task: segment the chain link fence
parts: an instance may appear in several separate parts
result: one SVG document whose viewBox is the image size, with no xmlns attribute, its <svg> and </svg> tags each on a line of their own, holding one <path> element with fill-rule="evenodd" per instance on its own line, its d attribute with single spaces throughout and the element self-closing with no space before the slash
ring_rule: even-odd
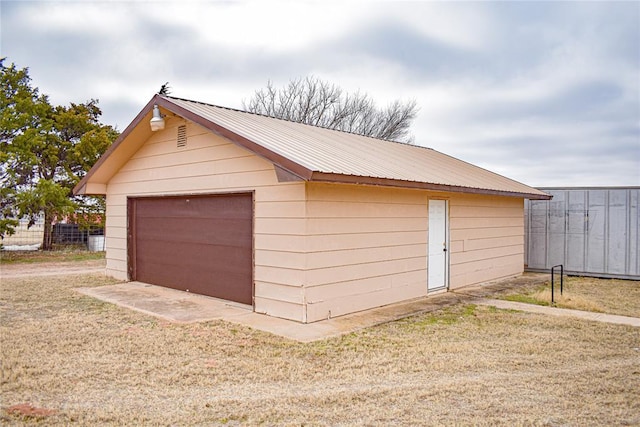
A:
<svg viewBox="0 0 640 427">
<path fill-rule="evenodd" d="M 53 225 L 51 230 L 52 236 L 52 241 L 54 248 L 76 247 L 80 249 L 86 249 L 90 251 L 105 251 L 105 246 L 104 229 L 95 225 L 89 228 L 81 227 L 77 224 L 58 223 Z M 2 250 L 12 251 L 27 250 L 39 250 L 43 241 L 45 229 L 42 219 L 38 221 L 29 228 L 27 220 L 20 220 L 18 226 L 15 227 L 15 233 L 4 237 L 0 242 L 2 246 Z"/>
</svg>

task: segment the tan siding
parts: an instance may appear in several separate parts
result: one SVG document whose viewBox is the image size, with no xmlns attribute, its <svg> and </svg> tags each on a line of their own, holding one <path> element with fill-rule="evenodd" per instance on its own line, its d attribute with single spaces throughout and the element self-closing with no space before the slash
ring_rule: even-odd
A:
<svg viewBox="0 0 640 427">
<path fill-rule="evenodd" d="M 305 214 L 305 201 L 264 201 L 257 204 L 256 209 L 256 215 L 265 218 L 303 218 Z"/>
<path fill-rule="evenodd" d="M 302 300 L 304 291 L 302 285 L 298 286 L 284 286 L 267 282 L 261 282 L 255 286 L 255 298 L 261 298 L 281 301 L 299 305 L 301 300 Z"/>
<path fill-rule="evenodd" d="M 453 289 L 472 284 L 485 282 L 507 277 L 510 277 L 522 274 L 524 259 L 523 255 L 516 254 L 499 258 L 479 261 L 457 265 L 451 277 L 451 288 Z"/>
<path fill-rule="evenodd" d="M 516 218 L 518 218 L 520 207 L 514 207 L 500 203 L 504 206 L 493 206 L 489 207 L 483 206 L 465 206 L 453 205 L 452 214 L 457 218 L 492 218 L 498 216 L 506 216 Z"/>
<path fill-rule="evenodd" d="M 519 253 L 523 253 L 521 246 L 517 245 L 510 245 L 504 246 L 500 244 L 500 246 L 482 249 L 480 250 L 464 250 L 461 252 L 456 252 L 451 255 L 451 264 L 454 265 L 463 264 L 478 261 L 496 259 Z"/>
<path fill-rule="evenodd" d="M 270 298 L 255 297 L 254 307 L 256 313 L 265 314 L 269 316 L 278 317 L 286 319 L 293 320 L 300 322 L 305 322 L 304 314 L 301 310 L 301 307 L 299 303 L 293 303 Z M 269 322 L 269 318 L 265 318 L 263 322 Z"/>
<path fill-rule="evenodd" d="M 520 274 L 523 270 L 524 256 L 524 199 L 503 197 L 464 195 L 450 198 L 450 288 L 454 289 L 460 287 Z"/>
<path fill-rule="evenodd" d="M 273 170 L 266 165 L 264 161 L 258 158 L 235 158 L 226 162 L 220 161 L 206 161 L 190 163 L 188 165 L 190 172 L 189 178 L 198 177 L 206 177 L 214 175 L 239 174 L 246 172 L 266 171 L 270 172 Z M 167 166 L 146 169 L 127 171 L 121 171 L 117 176 L 112 179 L 111 184 L 128 183 L 140 181 L 156 181 L 169 180 L 173 181 L 177 180 L 184 179 L 184 168 L 186 164 L 181 165 Z M 258 170 L 256 163 L 261 167 Z"/>
<path fill-rule="evenodd" d="M 292 235 L 270 234 L 258 234 L 256 233 L 254 237 L 254 244 L 255 250 L 289 252 L 295 252 L 300 251 L 300 248 L 304 248 L 306 239 L 304 235 Z"/>
<path fill-rule="evenodd" d="M 109 247 L 109 258 L 115 260 L 125 260 L 126 262 L 127 257 L 127 253 L 126 248 L 117 249 L 112 247 Z"/>
<path fill-rule="evenodd" d="M 301 236 L 305 235 L 305 222 L 304 218 L 262 218 L 261 221 L 256 221 L 255 230 L 255 234 L 266 234 L 289 235 L 296 235 Z"/>
<path fill-rule="evenodd" d="M 414 257 L 412 258 L 406 258 L 383 260 L 375 260 L 373 257 L 370 262 L 362 263 L 355 262 L 350 265 L 341 265 L 334 267 L 327 267 L 316 269 L 309 269 L 307 272 L 307 287 L 319 286 L 323 286 L 327 284 L 352 281 L 366 278 L 386 276 L 391 280 L 392 276 L 404 272 L 425 270 L 426 264 L 424 257 Z M 343 263 L 347 261 L 345 261 L 336 257 L 336 262 Z"/>
<path fill-rule="evenodd" d="M 106 200 L 106 208 L 108 213 L 113 211 L 113 214 L 117 214 L 121 216 L 125 216 L 121 213 L 126 212 L 127 199 L 126 195 L 118 195 L 112 194 Z M 107 215 L 107 222 L 111 215 Z"/>
<path fill-rule="evenodd" d="M 411 245 L 417 244 L 424 245 L 426 240 L 425 235 L 426 231 L 421 229 L 416 231 L 392 232 L 354 233 L 315 235 L 307 241 L 307 250 L 310 252 L 315 252 L 345 250 L 354 249 L 354 242 L 358 242 L 357 248 L 370 248 L 394 246 Z"/>
<path fill-rule="evenodd" d="M 494 217 L 484 217 L 463 218 L 451 217 L 450 225 L 452 229 L 462 230 L 463 229 L 488 228 L 494 227 L 497 223 L 496 219 L 499 219 L 501 227 L 522 227 L 524 223 L 524 218 L 518 218 L 502 216 L 498 214 Z"/>
<path fill-rule="evenodd" d="M 307 229 L 309 236 L 316 235 L 338 234 L 349 233 L 368 233 L 401 232 L 420 230 L 426 230 L 425 217 L 402 217 L 402 209 L 398 209 L 395 215 L 382 216 L 375 218 L 368 217 L 352 218 L 317 218 L 309 217 Z"/>
<path fill-rule="evenodd" d="M 106 218 L 105 224 L 107 228 L 114 227 L 126 227 L 126 212 L 115 211 L 113 212 L 109 212 L 109 214 Z"/>
<path fill-rule="evenodd" d="M 254 196 L 256 203 L 264 202 L 283 201 L 283 202 L 290 201 L 299 201 L 305 199 L 305 186 L 301 184 L 271 186 L 270 185 L 269 191 L 257 192 Z"/>
<path fill-rule="evenodd" d="M 106 274 L 119 280 L 128 280 L 127 273 L 127 268 L 126 261 L 119 259 L 109 258 L 111 257 L 107 256 L 106 261 Z"/>
<path fill-rule="evenodd" d="M 289 269 L 302 270 L 305 268 L 306 260 L 306 255 L 297 249 L 293 251 L 277 251 L 272 248 L 257 250 L 256 247 L 255 262 L 256 265 L 267 266 L 275 265 Z"/>
<path fill-rule="evenodd" d="M 284 266 L 261 265 L 257 264 L 255 266 L 255 272 L 256 280 L 260 279 L 262 281 L 285 286 L 302 286 L 305 282 L 305 271 L 302 269 L 295 269 Z"/>
<path fill-rule="evenodd" d="M 496 224 L 492 227 L 480 228 L 452 229 L 451 232 L 451 240 L 474 239 L 481 239 L 500 238 L 510 236 L 524 236 L 524 231 L 522 226 L 501 226 L 500 224 Z"/>
<path fill-rule="evenodd" d="M 379 306 L 426 294 L 426 193 L 418 191 L 348 185 L 309 183 L 307 187 L 307 260 L 306 283 L 307 321 L 311 322 L 356 311 Z"/>
<path fill-rule="evenodd" d="M 111 180 L 107 188 L 107 273 L 124 280 L 127 275 L 127 239 L 126 222 L 127 196 L 139 196 L 247 191 L 254 191 L 255 209 L 255 263 L 254 276 L 256 297 L 254 310 L 303 322 L 303 299 L 301 289 L 304 279 L 305 188 L 303 183 L 278 183 L 272 165 L 246 150 L 191 123 L 187 125 L 187 146 L 179 149 L 176 144 L 176 126 L 183 123 L 173 119 L 164 131 L 153 134 Z"/>
<path fill-rule="evenodd" d="M 136 178 L 131 179 L 127 182 L 108 184 L 109 193 L 120 195 L 129 194 L 143 195 L 166 194 L 203 193 L 216 191 L 223 192 L 240 191 L 252 188 L 258 183 L 275 179 L 274 171 L 266 170 L 232 174 L 192 176 L 186 175 L 181 178 L 172 178 L 152 177 L 147 174 L 142 173 Z M 184 166 L 185 175 L 189 173 L 189 166 Z"/>
<path fill-rule="evenodd" d="M 395 287 L 370 292 L 362 294 L 351 294 L 337 298 L 329 299 L 316 303 L 307 305 L 307 317 L 309 322 L 316 321 L 377 307 L 415 298 L 424 295 L 425 283 L 423 279 L 420 283 L 411 284 L 394 286 Z"/>
<path fill-rule="evenodd" d="M 84 190 L 82 194 L 105 194 L 106 190 L 106 186 L 105 184 L 97 183 L 87 183 Z"/>
<path fill-rule="evenodd" d="M 106 228 L 105 233 L 108 237 L 119 239 L 126 239 L 127 235 L 126 229 L 126 225 L 121 226 L 123 227 L 112 227 Z M 110 211 L 107 211 L 107 216 L 109 212 Z"/>
<path fill-rule="evenodd" d="M 339 200 L 339 203 L 332 201 L 315 200 L 313 204 L 309 204 L 307 213 L 310 218 L 333 218 L 337 217 L 344 218 L 375 218 L 386 217 L 395 215 L 401 209 L 405 217 L 410 218 L 423 218 L 424 212 L 424 207 L 420 204 L 382 202 L 380 201 L 364 202 L 350 202 Z"/>
<path fill-rule="evenodd" d="M 479 239 L 465 239 L 463 242 L 463 250 L 467 251 L 482 250 L 505 246 L 517 246 L 522 249 L 517 252 L 521 252 L 524 244 L 524 235 L 512 236 L 506 235 L 502 237 Z"/>
<path fill-rule="evenodd" d="M 112 237 L 109 242 L 109 248 L 126 250 L 127 248 L 127 243 L 126 238 L 114 238 Z"/>
<path fill-rule="evenodd" d="M 312 287 L 305 290 L 306 300 L 308 304 L 319 304 L 328 300 L 333 300 L 346 297 L 352 295 L 361 295 L 366 296 L 368 293 L 375 292 L 391 288 L 391 284 L 387 277 L 384 276 L 380 277 L 362 278 L 355 281 L 334 283 L 319 287 Z"/>
<path fill-rule="evenodd" d="M 343 250 L 320 252 L 314 252 L 313 256 L 309 256 L 306 265 L 309 270 L 331 268 L 342 266 L 359 265 L 369 263 L 387 262 L 389 260 L 403 260 L 416 258 L 421 259 L 426 256 L 426 248 L 424 244 L 407 245 L 373 247 L 355 248 Z"/>
<path fill-rule="evenodd" d="M 126 202 L 126 198 L 120 197 L 107 197 L 106 206 L 105 248 L 106 252 L 106 274 L 120 280 L 127 280 L 127 255 L 126 251 L 127 243 L 126 216 L 126 206 L 121 203 L 122 198 Z"/>
<path fill-rule="evenodd" d="M 427 195 L 424 191 L 388 188 L 353 185 L 326 184 L 313 183 L 307 187 L 309 199 L 320 203 L 329 201 L 338 202 L 344 202 L 349 204 L 356 203 L 380 203 L 385 205 L 402 204 L 417 205 L 426 204 Z M 310 207 L 310 209 L 315 209 L 315 207 Z"/>
</svg>

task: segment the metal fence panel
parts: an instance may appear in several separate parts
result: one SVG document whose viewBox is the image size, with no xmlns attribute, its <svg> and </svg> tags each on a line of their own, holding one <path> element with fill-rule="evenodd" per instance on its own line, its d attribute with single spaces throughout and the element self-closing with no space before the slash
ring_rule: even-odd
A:
<svg viewBox="0 0 640 427">
<path fill-rule="evenodd" d="M 629 236 L 630 245 L 628 253 L 630 270 L 631 274 L 636 276 L 640 276 L 640 191 L 630 192 L 629 199 L 630 212 L 629 217 Z"/>
<path fill-rule="evenodd" d="M 548 244 L 548 252 L 547 256 L 551 266 L 563 263 L 565 252 L 566 210 L 566 194 L 562 192 L 556 195 L 555 194 L 553 199 L 547 202 L 549 204 L 547 229 L 548 233 L 547 246 Z"/>
<path fill-rule="evenodd" d="M 613 190 L 609 192 L 608 211 L 608 229 L 616 231 L 616 235 L 609 234 L 606 250 L 607 270 L 613 274 L 627 274 L 627 265 L 629 261 L 627 258 L 628 250 L 628 239 L 622 237 L 628 236 L 627 223 L 627 214 L 629 207 L 627 204 L 627 196 L 626 191 L 620 190 Z"/>
<path fill-rule="evenodd" d="M 563 264 L 568 273 L 605 277 L 614 277 L 640 280 L 640 231 L 640 213 L 639 209 L 640 187 L 608 187 L 606 188 L 540 188 L 555 197 L 551 201 L 532 200 L 525 201 L 525 261 L 528 270 L 548 270 L 554 265 Z"/>
<path fill-rule="evenodd" d="M 566 240 L 566 253 L 565 266 L 568 270 L 577 271 L 585 271 L 585 266 L 586 248 L 585 243 L 587 222 L 586 221 L 586 191 L 572 191 L 568 193 Z"/>
<path fill-rule="evenodd" d="M 536 251 L 529 251 L 529 263 L 533 265 L 547 265 L 547 233 L 548 203 L 534 203 L 538 201 L 535 201 L 529 205 L 528 214 L 529 233 L 527 233 L 528 237 L 529 247 L 536 248 Z"/>
<path fill-rule="evenodd" d="M 587 215 L 588 226 L 587 237 L 587 261 L 586 272 L 606 272 L 605 263 L 605 228 L 606 224 L 605 217 L 605 206 L 606 192 L 602 190 L 593 190 L 588 194 L 589 199 Z"/>
<path fill-rule="evenodd" d="M 94 226 L 87 229 L 81 229 L 78 224 L 56 223 L 51 228 L 51 241 L 55 247 L 75 246 L 78 247 L 86 246 L 90 251 L 105 251 L 104 227 Z M 21 219 L 15 228 L 13 234 L 4 236 L 0 240 L 0 247 L 2 250 L 15 251 L 28 251 L 39 250 L 43 241 L 45 230 L 44 223 L 42 218 L 29 228 L 27 219 Z"/>
</svg>

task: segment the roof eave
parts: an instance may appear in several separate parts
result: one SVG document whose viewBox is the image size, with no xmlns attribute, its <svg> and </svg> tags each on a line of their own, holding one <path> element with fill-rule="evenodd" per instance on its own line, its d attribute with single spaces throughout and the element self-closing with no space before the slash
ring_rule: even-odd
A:
<svg viewBox="0 0 640 427">
<path fill-rule="evenodd" d="M 315 182 L 340 183 L 382 186 L 428 190 L 444 192 L 474 194 L 504 196 L 509 197 L 516 197 L 535 200 L 549 200 L 553 196 L 540 192 L 543 194 L 534 193 L 514 192 L 492 189 L 476 188 L 442 184 L 412 181 L 384 178 L 338 174 L 321 172 L 314 172 L 308 181 Z"/>
</svg>

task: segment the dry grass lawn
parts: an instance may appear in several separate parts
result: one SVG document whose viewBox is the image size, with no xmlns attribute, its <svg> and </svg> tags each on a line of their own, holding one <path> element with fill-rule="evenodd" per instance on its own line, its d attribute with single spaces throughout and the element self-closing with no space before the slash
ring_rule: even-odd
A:
<svg viewBox="0 0 640 427">
<path fill-rule="evenodd" d="M 85 247 L 80 248 L 72 246 L 66 246 L 60 250 L 48 251 L 0 251 L 0 261 L 3 265 L 16 264 L 32 264 L 56 262 L 73 262 L 105 259 L 105 252 L 88 252 Z"/>
<path fill-rule="evenodd" d="M 640 425 L 640 332 L 637 328 L 464 305 L 379 326 L 337 338 L 303 344 L 220 321 L 188 325 L 172 324 L 78 294 L 72 288 L 108 284 L 111 280 L 97 275 L 37 278 L 3 279 L 0 297 L 2 371 L 0 381 L 2 395 L 0 420 L 5 426 L 38 423 L 45 425 L 400 425 Z"/>
<path fill-rule="evenodd" d="M 634 317 L 640 317 L 640 281 L 612 279 L 602 279 L 583 277 L 564 277 L 564 293 L 560 295 L 559 277 L 555 279 L 554 305 L 558 307 L 629 316 Z M 532 287 L 516 293 L 509 293 L 503 297 L 504 299 L 544 305 L 551 305 L 551 292 L 550 281 L 542 287 Z"/>
</svg>

